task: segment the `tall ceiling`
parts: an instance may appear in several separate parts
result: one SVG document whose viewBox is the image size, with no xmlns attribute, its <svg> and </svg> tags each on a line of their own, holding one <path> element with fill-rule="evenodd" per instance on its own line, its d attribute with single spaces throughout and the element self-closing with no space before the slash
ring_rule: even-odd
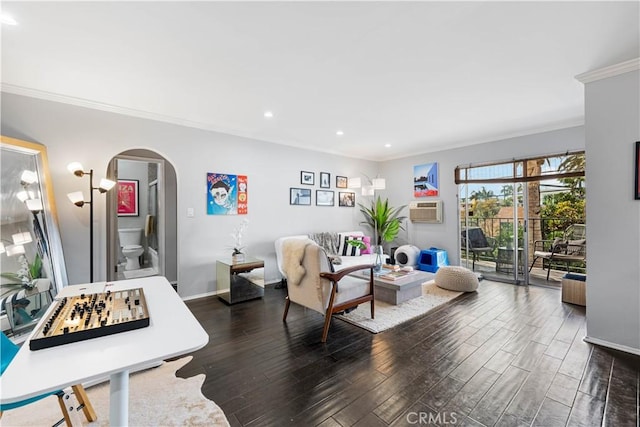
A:
<svg viewBox="0 0 640 427">
<path fill-rule="evenodd" d="M 2 1 L 2 11 L 13 16 L 19 25 L 2 25 L 2 91 L 16 93 L 322 151 L 375 160 L 383 160 L 582 124 L 584 120 L 583 86 L 574 77 L 579 74 L 640 56 L 640 2 L 337 2 L 160 2 L 20 2 Z M 274 113 L 270 119 L 264 117 L 265 110 Z"/>
</svg>

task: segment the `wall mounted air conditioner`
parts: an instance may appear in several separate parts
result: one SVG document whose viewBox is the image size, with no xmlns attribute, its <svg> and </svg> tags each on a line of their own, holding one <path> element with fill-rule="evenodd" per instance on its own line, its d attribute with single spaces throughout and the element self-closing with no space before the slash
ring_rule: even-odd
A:
<svg viewBox="0 0 640 427">
<path fill-rule="evenodd" d="M 442 200 L 437 200 L 435 201 L 416 201 L 410 202 L 409 209 L 409 218 L 412 222 L 435 223 L 442 223 Z"/>
</svg>

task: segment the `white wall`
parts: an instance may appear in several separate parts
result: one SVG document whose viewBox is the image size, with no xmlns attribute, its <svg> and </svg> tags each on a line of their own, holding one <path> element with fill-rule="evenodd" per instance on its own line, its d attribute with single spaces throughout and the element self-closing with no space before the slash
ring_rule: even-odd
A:
<svg viewBox="0 0 640 427">
<path fill-rule="evenodd" d="M 587 173 L 587 233 L 589 240 L 587 259 L 588 270 L 587 291 L 587 340 L 640 354 L 640 201 L 633 198 L 635 142 L 640 140 L 640 72 L 634 71 L 585 84 L 586 151 Z"/>
<path fill-rule="evenodd" d="M 97 177 L 105 176 L 109 160 L 124 150 L 140 148 L 156 151 L 172 163 L 176 171 L 178 194 L 178 289 L 181 296 L 187 297 L 215 291 L 215 259 L 230 255 L 231 231 L 246 216 L 210 216 L 206 214 L 206 173 L 213 172 L 249 175 L 249 226 L 246 233 L 247 253 L 266 259 L 266 281 L 278 280 L 273 243 L 279 236 L 311 232 L 359 229 L 360 212 L 355 208 L 329 207 L 289 206 L 289 187 L 300 187 L 300 170 L 316 172 L 313 200 L 321 171 L 331 173 L 331 189 L 335 190 L 335 175 L 354 176 L 363 173 L 373 177 L 377 174 L 378 163 L 305 150 L 254 140 L 42 100 L 2 93 L 2 134 L 13 137 L 41 143 L 47 146 L 65 256 L 70 284 L 88 282 L 88 209 L 79 209 L 67 201 L 66 194 L 86 187 L 87 183 L 68 173 L 65 166 L 72 161 L 79 161 L 87 168 L 93 168 Z M 96 194 L 95 217 L 96 265 L 95 280 L 105 280 L 105 199 Z M 195 217 L 187 217 L 187 208 L 195 208 Z"/>
<path fill-rule="evenodd" d="M 382 197 L 388 196 L 392 205 L 402 205 L 414 200 L 424 201 L 442 199 L 444 223 L 440 224 L 412 223 L 407 221 L 407 232 L 402 234 L 398 240 L 399 244 L 409 243 L 422 248 L 436 247 L 447 250 L 450 264 L 459 264 L 458 246 L 459 242 L 457 189 L 455 182 L 454 171 L 456 166 L 526 157 L 560 153 L 584 149 L 584 128 L 580 126 L 508 139 L 449 150 L 412 156 L 383 163 L 380 169 L 380 176 L 387 178 L 387 189 L 381 192 Z M 440 187 L 440 196 L 415 199 L 413 195 L 413 167 L 420 164 L 438 162 Z M 408 208 L 405 213 L 408 217 Z"/>
</svg>

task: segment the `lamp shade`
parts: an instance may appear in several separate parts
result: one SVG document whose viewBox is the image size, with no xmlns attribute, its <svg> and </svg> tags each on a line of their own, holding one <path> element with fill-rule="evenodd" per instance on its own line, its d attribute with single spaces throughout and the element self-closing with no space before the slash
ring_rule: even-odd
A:
<svg viewBox="0 0 640 427">
<path fill-rule="evenodd" d="M 381 190 L 386 188 L 386 180 L 383 178 L 376 178 L 372 179 L 373 188 L 376 190 Z"/>
<path fill-rule="evenodd" d="M 70 201 L 75 204 L 75 205 L 80 207 L 84 205 L 84 197 L 82 192 L 81 191 L 77 191 L 77 192 L 70 193 L 67 195 Z"/>
<path fill-rule="evenodd" d="M 33 171 L 28 170 L 24 170 L 21 176 L 21 181 L 23 185 L 27 184 L 31 184 L 37 182 L 38 180 L 37 174 Z"/>
<path fill-rule="evenodd" d="M 361 188 L 362 184 L 361 179 L 360 177 L 355 177 L 353 178 L 348 178 L 348 188 Z"/>
<path fill-rule="evenodd" d="M 30 233 L 28 232 L 22 232 L 18 233 L 12 234 L 12 239 L 15 245 L 20 245 L 32 242 L 32 237 Z"/>
<path fill-rule="evenodd" d="M 34 196 L 34 192 L 32 191 L 24 191 L 24 190 L 17 193 L 16 192 L 16 197 L 22 202 L 24 202 L 29 199 L 32 199 Z"/>
<path fill-rule="evenodd" d="M 28 209 L 32 212 L 40 212 L 44 210 L 43 206 L 42 201 L 41 199 L 29 199 L 25 201 L 25 203 Z"/>
<path fill-rule="evenodd" d="M 83 167 L 81 163 L 77 162 L 71 162 L 67 167 L 68 170 L 73 174 L 78 176 L 82 176 L 84 174 L 83 171 Z"/>
<path fill-rule="evenodd" d="M 7 255 L 8 256 L 14 256 L 26 253 L 24 247 L 25 246 L 13 244 L 15 245 L 10 245 L 5 247 Z"/>
<path fill-rule="evenodd" d="M 100 182 L 99 188 L 100 192 L 105 192 L 109 190 L 114 187 L 116 183 L 113 181 L 108 179 L 102 178 Z"/>
<path fill-rule="evenodd" d="M 362 195 L 365 196 L 371 196 L 375 195 L 375 190 L 373 186 L 362 186 Z"/>
</svg>

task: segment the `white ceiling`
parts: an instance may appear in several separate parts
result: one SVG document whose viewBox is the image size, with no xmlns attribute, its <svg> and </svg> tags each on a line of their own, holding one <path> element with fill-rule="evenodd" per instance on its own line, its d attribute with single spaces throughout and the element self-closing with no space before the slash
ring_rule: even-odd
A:
<svg viewBox="0 0 640 427">
<path fill-rule="evenodd" d="M 285 144 L 375 160 L 381 160 L 583 124 L 583 85 L 573 78 L 579 74 L 640 56 L 640 2 L 147 2 L 2 2 L 2 10 L 18 20 L 19 26 L 2 26 L 2 89 L 7 92 L 24 94 Z M 274 111 L 272 120 L 262 117 L 265 110 Z"/>
</svg>

